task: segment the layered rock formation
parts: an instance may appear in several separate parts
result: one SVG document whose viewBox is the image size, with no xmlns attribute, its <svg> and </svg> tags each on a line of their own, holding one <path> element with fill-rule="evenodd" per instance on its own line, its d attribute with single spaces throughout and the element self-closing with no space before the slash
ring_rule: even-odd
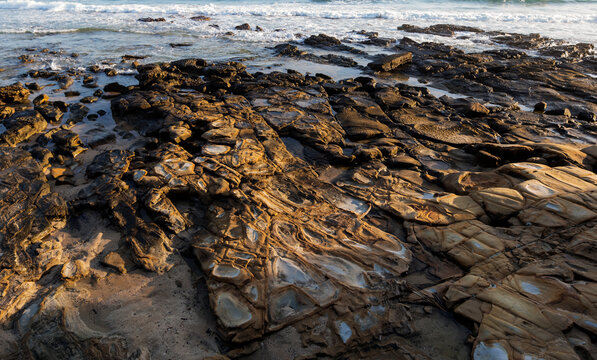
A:
<svg viewBox="0 0 597 360">
<path fill-rule="evenodd" d="M 137 143 L 104 145 L 82 140 L 84 133 L 73 125 L 83 121 L 82 106 L 71 105 L 66 125 L 45 130 L 61 104 L 48 102 L 48 109 L 28 107 L 29 91 L 18 85 L 0 88 L 0 110 L 5 128 L 0 149 L 1 263 L 0 321 L 18 340 L 5 340 L 4 358 L 157 359 L 172 356 L 150 351 L 146 340 L 93 321 L 86 304 L 105 280 L 144 276 L 165 282 L 187 262 L 200 267 L 221 343 L 216 353 L 249 358 L 457 358 L 461 348 L 474 359 L 590 359 L 597 352 L 597 275 L 595 251 L 597 240 L 597 129 L 593 120 L 595 79 L 583 74 L 583 61 L 557 62 L 504 51 L 467 54 L 436 44 L 417 44 L 404 39 L 397 50 L 411 52 L 376 60 L 371 69 L 423 73 L 451 90 L 457 87 L 478 98 L 434 97 L 426 87 L 382 83 L 370 76 L 337 82 L 324 75 L 306 76 L 296 72 L 249 73 L 241 63 L 212 64 L 198 58 L 138 67 L 139 86 L 108 86 L 111 111 L 118 128 L 139 134 Z M 92 212 L 117 235 L 108 247 L 101 234 L 83 242 L 70 239 L 84 230 L 75 223 Z M 545 100 L 551 105 L 556 97 L 573 111 L 552 114 L 519 110 L 515 101 Z M 335 38 L 321 36 L 309 38 L 307 45 L 355 53 Z M 547 91 L 528 94 L 505 88 L 530 82 Z M 188 290 L 202 275 L 185 275 L 171 288 Z M 430 29 L 404 28 L 450 36 L 452 31 L 474 31 L 438 26 Z M 453 335 L 448 328 L 464 333 L 458 344 L 445 345 Z M 425 320 L 439 316 L 447 327 Z M 285 354 L 273 348 L 287 343 Z"/>
</svg>

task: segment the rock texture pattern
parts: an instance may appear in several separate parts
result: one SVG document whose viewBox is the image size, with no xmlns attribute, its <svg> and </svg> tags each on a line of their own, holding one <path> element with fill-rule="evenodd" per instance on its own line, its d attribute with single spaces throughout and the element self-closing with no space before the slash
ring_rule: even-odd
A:
<svg viewBox="0 0 597 360">
<path fill-rule="evenodd" d="M 242 63 L 212 63 L 198 59 L 138 66 L 138 86 L 108 85 L 108 99 L 117 128 L 138 133 L 136 145 L 104 146 L 78 127 L 91 110 L 80 104 L 69 106 L 69 121 L 48 131 L 46 122 L 61 123 L 63 109 L 45 99 L 32 110 L 28 104 L 29 91 L 18 84 L 0 88 L 0 112 L 5 129 L 0 150 L 0 323 L 21 340 L 8 343 L 2 355 L 9 359 L 136 359 L 163 358 L 137 339 L 103 325 L 96 328 L 84 309 L 104 277 L 122 279 L 153 271 L 156 282 L 178 272 L 184 261 L 200 269 L 221 344 L 217 351 L 229 357 L 270 358 L 277 343 L 288 343 L 292 351 L 281 358 L 406 359 L 457 358 L 452 336 L 464 334 L 457 345 L 475 359 L 592 359 L 597 351 L 597 163 L 594 89 L 597 81 L 581 72 L 593 60 L 563 61 L 530 57 L 514 49 L 470 54 L 438 44 L 419 44 L 404 38 L 397 47 L 401 54 L 373 62 L 372 70 L 397 70 L 426 76 L 451 91 L 458 87 L 471 98 L 435 97 L 428 88 L 380 82 L 370 76 L 336 82 L 324 75 L 303 75 L 294 71 L 250 74 Z M 96 214 L 116 236 L 111 249 L 101 233 L 85 241 L 73 241 L 77 221 L 90 213 Z M 353 47 L 321 34 L 307 39 L 304 45 L 354 54 Z M 530 101 L 569 106 L 569 112 L 521 111 L 516 102 Z M 405 31 L 453 36 L 454 32 L 478 30 L 440 25 L 428 28 L 404 27 Z M 492 34 L 507 43 L 540 45 L 538 39 Z M 191 287 L 188 275 L 173 288 Z M 280 56 L 297 55 L 289 43 Z M 529 93 L 529 83 L 548 90 Z"/>
</svg>

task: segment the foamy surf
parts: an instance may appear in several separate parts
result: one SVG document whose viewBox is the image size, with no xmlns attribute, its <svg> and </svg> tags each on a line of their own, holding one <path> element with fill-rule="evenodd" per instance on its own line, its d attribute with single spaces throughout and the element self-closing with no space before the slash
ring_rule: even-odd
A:
<svg viewBox="0 0 597 360">
<path fill-rule="evenodd" d="M 58 47 L 66 52 L 82 52 L 80 60 L 95 63 L 101 60 L 115 61 L 124 53 L 151 55 L 151 61 L 164 61 L 197 56 L 212 60 L 217 60 L 235 57 L 260 57 L 271 53 L 270 48 L 278 43 L 301 39 L 314 34 L 325 33 L 341 39 L 359 40 L 358 30 L 376 31 L 380 36 L 398 39 L 407 36 L 417 41 L 437 41 L 469 51 L 485 50 L 488 45 L 488 37 L 483 34 L 463 34 L 450 38 L 426 34 L 413 34 L 397 30 L 397 26 L 407 23 L 423 26 L 444 23 L 472 26 L 488 30 L 524 33 L 540 33 L 545 36 L 572 42 L 589 42 L 597 44 L 597 1 L 579 2 L 568 1 L 527 3 L 519 1 L 496 2 L 492 1 L 418 0 L 353 1 L 349 0 L 275 2 L 271 0 L 218 1 L 168 0 L 137 1 L 133 0 L 82 0 L 68 1 L 0 0 L 0 11 L 4 16 L 0 26 L 0 34 L 3 40 L 0 62 L 17 64 L 17 54 L 25 48 Z M 236 31 L 235 26 L 247 22 L 254 28 L 258 25 L 263 31 Z M 136 20 L 143 17 L 164 17 L 164 22 L 141 22 Z M 199 15 L 210 17 L 211 21 L 193 21 L 192 17 Z M 185 43 L 191 46 L 171 47 L 172 43 Z"/>
</svg>

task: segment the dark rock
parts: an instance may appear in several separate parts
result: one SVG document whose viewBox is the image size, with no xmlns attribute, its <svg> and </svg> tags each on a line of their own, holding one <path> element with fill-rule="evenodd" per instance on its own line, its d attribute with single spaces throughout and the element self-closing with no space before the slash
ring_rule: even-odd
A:
<svg viewBox="0 0 597 360">
<path fill-rule="evenodd" d="M 182 216 L 173 204 L 163 192 L 159 190 L 152 190 L 147 193 L 143 199 L 145 207 L 150 210 L 157 222 L 165 224 L 169 230 L 176 234 L 186 229 L 188 225 L 188 221 Z"/>
<path fill-rule="evenodd" d="M 83 98 L 79 101 L 82 103 L 88 104 L 93 103 L 99 100 L 98 99 L 98 98 L 94 96 L 88 96 Z"/>
<path fill-rule="evenodd" d="M 28 139 L 34 135 L 46 129 L 47 123 L 45 119 L 36 111 L 23 111 L 15 114 L 9 118 L 4 120 L 3 125 L 8 129 L 4 133 L 0 135 L 0 142 L 13 146 Z"/>
<path fill-rule="evenodd" d="M 584 110 L 577 114 L 577 118 L 580 120 L 586 121 L 589 122 L 595 122 L 597 119 L 597 113 Z"/>
<path fill-rule="evenodd" d="M 30 152 L 34 159 L 36 159 L 40 164 L 42 166 L 48 165 L 51 158 L 54 156 L 51 151 L 43 147 L 39 146 L 36 146 L 32 148 Z"/>
<path fill-rule="evenodd" d="M 51 105 L 47 105 L 45 104 L 43 105 L 37 105 L 35 106 L 35 110 L 39 112 L 43 117 L 45 120 L 52 124 L 56 124 L 59 123 L 63 116 L 63 112 L 58 108 Z"/>
<path fill-rule="evenodd" d="M 20 293 L 13 293 L 10 289 L 27 279 L 35 279 L 57 263 L 51 257 L 51 248 L 41 248 L 36 252 L 27 252 L 28 245 L 33 241 L 38 241 L 49 234 L 64 226 L 67 213 L 66 203 L 61 197 L 51 192 L 39 162 L 33 159 L 29 153 L 21 149 L 0 147 L 0 209 L 2 213 L 0 220 L 0 233 L 4 234 L 0 246 L 3 255 L 0 259 L 0 264 L 5 274 L 12 273 L 13 282 L 5 283 L 5 292 L 2 299 L 3 307 L 1 313 L 3 320 L 15 310 L 15 304 L 11 305 L 11 301 L 19 301 Z M 17 304 L 16 310 L 20 309 Z"/>
<path fill-rule="evenodd" d="M 545 111 L 545 114 L 548 115 L 559 115 L 567 117 L 571 117 L 571 113 L 569 109 L 567 108 L 562 108 L 564 109 L 559 109 L 549 110 Z"/>
<path fill-rule="evenodd" d="M 382 56 L 377 60 L 368 64 L 368 67 L 376 71 L 392 71 L 402 65 L 412 62 L 412 53 L 408 52 L 407 53 L 391 55 L 387 56 Z"/>
<path fill-rule="evenodd" d="M 60 89 L 65 90 L 67 89 L 74 84 L 74 80 L 70 76 L 66 75 L 56 75 L 52 78 L 57 81 L 60 88 Z"/>
<path fill-rule="evenodd" d="M 77 123 L 82 121 L 89 112 L 89 108 L 84 105 L 80 103 L 76 103 L 69 105 L 68 109 L 69 111 L 69 122 L 73 123 Z"/>
<path fill-rule="evenodd" d="M 569 44 L 552 46 L 546 47 L 539 50 L 540 55 L 549 56 L 563 58 L 583 58 L 589 56 L 596 54 L 595 53 L 594 45 L 589 43 L 580 43 L 573 45 Z"/>
<path fill-rule="evenodd" d="M 139 18 L 138 21 L 143 22 L 165 22 L 166 20 L 166 19 L 162 17 L 158 18 L 144 17 L 146 18 Z"/>
<path fill-rule="evenodd" d="M 536 104 L 535 104 L 534 108 L 534 112 L 542 113 L 545 112 L 546 108 L 547 108 L 547 104 L 544 102 L 540 102 Z"/>
<path fill-rule="evenodd" d="M 320 34 L 318 35 L 313 35 L 304 40 L 304 43 L 311 46 L 316 47 L 331 47 L 339 45 L 341 45 L 341 41 L 335 37 L 329 36 L 325 34 Z"/>
<path fill-rule="evenodd" d="M 124 55 L 121 57 L 123 61 L 134 60 L 141 60 L 146 58 L 149 56 L 143 55 Z"/>
<path fill-rule="evenodd" d="M 27 64 L 27 63 L 31 63 L 35 62 L 35 57 L 30 55 L 24 54 L 22 56 L 21 54 L 18 58 L 21 62 Z"/>
<path fill-rule="evenodd" d="M 35 82 L 30 82 L 32 83 L 26 83 L 26 86 L 29 90 L 38 91 L 44 88 L 42 86 Z"/>
<path fill-rule="evenodd" d="M 280 44 L 275 46 L 274 48 L 276 52 L 280 55 L 295 57 L 307 54 L 307 52 L 301 51 L 299 50 L 297 46 L 290 44 L 285 43 L 287 44 Z"/>
<path fill-rule="evenodd" d="M 244 30 L 246 31 L 251 30 L 251 26 L 247 23 L 245 23 L 240 25 L 239 25 L 234 28 L 237 30 Z"/>
<path fill-rule="evenodd" d="M 405 168 L 411 168 L 420 166 L 421 164 L 419 161 L 412 157 L 404 154 L 399 154 L 401 155 L 396 155 L 390 158 L 385 162 L 388 166 L 392 167 Z"/>
<path fill-rule="evenodd" d="M 115 178 L 120 178 L 128 170 L 130 162 L 133 156 L 133 155 L 130 151 L 120 150 L 108 150 L 96 156 L 86 169 L 86 173 L 89 178 L 96 178 L 105 175 Z"/>
<path fill-rule="evenodd" d="M 350 138 L 356 140 L 367 139 L 381 136 L 390 133 L 391 131 L 388 126 L 368 117 L 364 116 L 355 110 L 350 108 L 347 108 L 337 114 L 336 117 Z"/>
<path fill-rule="evenodd" d="M 53 100 L 52 105 L 57 108 L 63 112 L 66 112 L 68 109 L 68 105 L 66 102 L 62 101 L 54 101 Z"/>
<path fill-rule="evenodd" d="M 194 16 L 190 18 L 191 20 L 198 21 L 208 21 L 212 20 L 212 18 L 208 16 L 198 15 L 200 16 Z"/>
<path fill-rule="evenodd" d="M 34 97 L 33 104 L 35 105 L 39 105 L 48 103 L 49 100 L 49 96 L 46 94 L 40 94 L 40 95 L 35 98 Z"/>
<path fill-rule="evenodd" d="M 80 140 L 79 135 L 70 130 L 62 129 L 52 134 L 52 139 L 55 144 L 59 147 L 66 148 L 75 148 L 81 145 L 81 141 Z"/>
<path fill-rule="evenodd" d="M 170 269 L 174 265 L 169 260 L 172 251 L 169 240 L 160 227 L 153 223 L 146 223 L 139 219 L 136 226 L 131 229 L 130 233 L 126 238 L 133 251 L 135 261 L 141 266 L 150 271 L 161 273 Z"/>
<path fill-rule="evenodd" d="M 11 116 L 15 113 L 15 109 L 13 107 L 5 106 L 0 106 L 0 120 L 1 120 L 5 119 Z"/>
<path fill-rule="evenodd" d="M 431 34 L 450 37 L 454 36 L 455 32 L 466 32 L 483 33 L 484 31 L 480 29 L 472 27 L 459 25 L 444 24 L 440 24 L 432 25 L 426 28 L 422 28 L 417 26 L 407 24 L 403 24 L 396 29 L 407 32 L 416 33 L 420 33 Z"/>
<path fill-rule="evenodd" d="M 182 47 L 189 47 L 193 45 L 192 43 L 169 43 L 169 46 L 173 48 Z"/>
<path fill-rule="evenodd" d="M 8 86 L 0 87 L 0 105 L 7 105 L 21 103 L 26 103 L 30 94 L 29 90 L 23 87 L 21 83 L 17 83 Z"/>
<path fill-rule="evenodd" d="M 88 84 L 93 83 L 95 82 L 95 78 L 93 76 L 89 75 L 90 76 L 86 76 L 83 80 L 83 84 Z"/>
<path fill-rule="evenodd" d="M 382 89 L 375 93 L 375 97 L 378 102 L 386 109 L 392 110 L 404 108 L 412 108 L 416 106 L 417 102 L 409 98 L 402 95 L 399 90 L 395 88 L 388 87 Z"/>
</svg>

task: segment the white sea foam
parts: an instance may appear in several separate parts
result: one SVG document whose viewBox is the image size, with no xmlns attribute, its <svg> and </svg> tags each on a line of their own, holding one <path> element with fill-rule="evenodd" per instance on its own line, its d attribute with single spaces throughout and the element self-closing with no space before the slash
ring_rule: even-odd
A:
<svg viewBox="0 0 597 360">
<path fill-rule="evenodd" d="M 545 2 L 526 4 L 518 0 L 501 3 L 492 1 L 436 0 L 336 0 L 322 1 L 300 0 L 283 1 L 265 0 L 214 0 L 210 2 L 198 0 L 47 0 L 0 0 L 0 13 L 4 14 L 0 26 L 0 32 L 3 42 L 0 46 L 0 64 L 17 63 L 15 55 L 25 48 L 59 47 L 68 52 L 82 53 L 80 61 L 95 61 L 99 59 L 118 59 L 123 54 L 151 54 L 151 61 L 164 61 L 186 57 L 202 57 L 212 60 L 239 57 L 260 57 L 273 45 L 291 40 L 299 40 L 310 35 L 323 33 L 351 41 L 365 39 L 354 32 L 360 30 L 377 31 L 380 36 L 400 39 L 405 35 L 416 41 L 437 41 L 469 51 L 481 51 L 493 46 L 487 34 L 466 34 L 449 38 L 426 34 L 407 33 L 397 30 L 397 26 L 406 23 L 423 26 L 441 23 L 448 23 L 479 27 L 485 30 L 498 30 L 523 33 L 538 32 L 545 36 L 576 42 L 589 42 L 597 44 L 597 1 L 581 2 Z M 285 59 L 283 66 L 287 68 L 294 66 L 301 71 L 315 71 L 315 65 L 310 64 L 308 69 L 302 69 L 306 65 Z M 259 25 L 264 31 L 235 31 L 235 26 L 245 22 L 254 27 Z M 165 17 L 165 22 L 141 22 L 136 20 L 143 17 Z M 191 16 L 202 15 L 213 17 L 211 21 L 192 21 Z M 169 43 L 192 43 L 189 47 L 171 48 Z"/>
<path fill-rule="evenodd" d="M 426 6 L 424 1 L 367 2 L 329 3 L 251 3 L 244 5 L 238 3 L 184 4 L 157 2 L 153 4 L 137 3 L 92 4 L 83 2 L 67 1 L 2 0 L 0 4 L 0 10 L 33 10 L 53 12 L 87 12 L 133 14 L 185 15 L 198 13 L 210 16 L 288 17 L 301 17 L 331 19 L 389 19 L 405 21 L 427 20 L 444 22 L 469 21 L 482 23 L 488 21 L 555 23 L 575 23 L 579 22 L 597 23 L 597 13 L 589 10 L 596 8 L 593 2 L 588 4 L 582 3 L 572 6 L 586 11 L 571 12 L 565 7 L 557 11 L 546 11 L 543 7 L 475 6 L 467 6 L 468 11 L 463 11 L 456 0 L 452 5 L 448 2 L 438 2 L 439 6 Z"/>
</svg>

